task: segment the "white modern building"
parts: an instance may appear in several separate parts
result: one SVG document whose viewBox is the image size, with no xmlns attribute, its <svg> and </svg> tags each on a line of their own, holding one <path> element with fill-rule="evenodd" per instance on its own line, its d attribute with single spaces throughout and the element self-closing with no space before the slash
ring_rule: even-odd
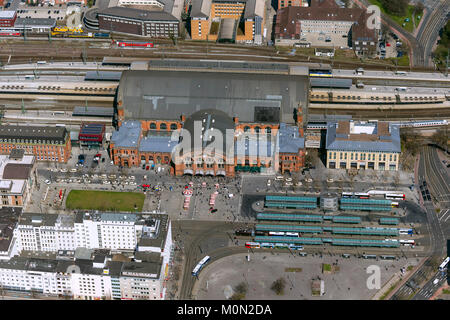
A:
<svg viewBox="0 0 450 320">
<path fill-rule="evenodd" d="M 168 277 L 169 266 L 172 250 L 171 222 L 166 214 L 100 213 L 80 213 L 75 215 L 53 214 L 41 214 L 24 213 L 20 218 L 13 232 L 16 251 L 21 254 L 25 251 L 57 253 L 55 260 L 49 260 L 7 255 L 8 260 L 0 263 L 1 284 L 6 290 L 33 291 L 40 293 L 70 297 L 76 299 L 102 299 L 157 300 L 165 298 L 165 284 Z M 115 254 L 124 255 L 128 257 L 125 261 L 117 261 L 112 258 Z"/>
</svg>

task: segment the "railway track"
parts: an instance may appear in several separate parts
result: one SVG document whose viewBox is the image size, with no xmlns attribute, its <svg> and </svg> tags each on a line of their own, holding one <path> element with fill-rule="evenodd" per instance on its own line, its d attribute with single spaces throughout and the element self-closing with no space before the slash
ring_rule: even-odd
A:
<svg viewBox="0 0 450 320">
<path fill-rule="evenodd" d="M 417 62 L 424 66 L 431 67 L 433 66 L 430 53 L 431 53 L 433 47 L 437 40 L 439 30 L 443 27 L 445 23 L 444 21 L 450 7 L 450 0 L 443 0 L 432 12 L 430 18 L 427 20 L 425 25 L 419 31 L 417 39 L 418 44 L 422 49 L 421 55 L 417 55 Z"/>
<path fill-rule="evenodd" d="M 419 120 L 440 119 L 448 119 L 450 116 L 450 108 L 436 109 L 405 109 L 401 110 L 395 109 L 391 111 L 387 111 L 382 113 L 378 110 L 361 110 L 361 107 L 356 105 L 354 109 L 322 109 L 308 108 L 308 114 L 313 114 L 341 115 L 351 115 L 355 118 L 363 120 L 375 119 L 388 121 L 391 120 L 403 120 L 407 121 L 414 120 L 414 121 Z"/>
<path fill-rule="evenodd" d="M 309 62 L 332 63 L 334 68 L 352 69 L 363 67 L 367 70 L 393 70 L 397 69 L 394 65 L 380 61 L 381 62 L 347 62 L 340 60 L 333 60 L 300 54 L 293 56 L 288 55 L 288 51 L 279 53 L 273 47 L 249 47 L 233 45 L 228 46 L 216 44 L 211 44 L 207 46 L 203 43 L 196 44 L 192 43 L 175 46 L 164 44 L 159 48 L 141 50 L 135 49 L 126 49 L 114 47 L 108 48 L 74 47 L 69 44 L 56 44 L 45 42 L 42 44 L 20 43 L 7 43 L 0 48 L 0 60 L 4 65 L 8 62 L 17 64 L 34 62 L 40 60 L 63 61 L 82 61 L 82 57 L 89 61 L 100 61 L 105 56 L 123 57 L 132 56 L 137 58 L 160 59 L 172 58 L 183 59 L 243 60 L 254 61 L 293 62 Z M 413 71 L 430 71 L 430 69 L 424 68 L 417 68 Z M 410 67 L 398 67 L 398 69 L 410 70 Z"/>
</svg>

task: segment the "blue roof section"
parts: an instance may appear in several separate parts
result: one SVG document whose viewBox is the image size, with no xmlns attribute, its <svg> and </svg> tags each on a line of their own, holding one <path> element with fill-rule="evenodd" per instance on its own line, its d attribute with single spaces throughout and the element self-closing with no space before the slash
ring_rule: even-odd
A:
<svg viewBox="0 0 450 320">
<path fill-rule="evenodd" d="M 361 219 L 360 217 L 344 216 L 334 216 L 333 218 L 333 222 L 338 223 L 361 223 Z"/>
<path fill-rule="evenodd" d="M 358 228 L 338 227 L 333 227 L 330 231 L 334 234 L 345 234 L 366 235 L 370 235 L 391 236 L 397 236 L 400 234 L 399 233 L 398 229 L 394 228 L 373 228 L 369 227 L 363 228 Z"/>
<path fill-rule="evenodd" d="M 305 145 L 304 138 L 301 138 L 299 134 L 299 130 L 297 126 L 289 126 L 284 123 L 280 123 L 279 134 L 279 153 L 298 153 L 298 149 L 303 149 Z"/>
<path fill-rule="evenodd" d="M 306 233 L 322 233 L 322 229 L 321 227 L 311 226 L 307 226 L 285 225 L 277 225 L 261 224 L 257 224 L 255 227 L 256 230 L 273 231 L 297 232 Z"/>
<path fill-rule="evenodd" d="M 267 195 L 265 198 L 266 201 L 276 201 L 295 202 L 311 202 L 316 203 L 317 201 L 317 197 L 305 197 L 285 196 L 275 196 Z"/>
<path fill-rule="evenodd" d="M 397 225 L 399 223 L 399 219 L 397 218 L 380 218 L 379 222 L 380 224 Z"/>
<path fill-rule="evenodd" d="M 361 204 L 374 205 L 391 206 L 392 202 L 391 200 L 371 199 L 366 199 L 348 198 L 341 198 L 340 200 L 341 204 Z"/>
<path fill-rule="evenodd" d="M 293 214 L 289 214 L 269 213 L 257 213 L 257 219 L 260 220 L 268 220 L 289 221 L 299 221 L 318 222 L 322 222 L 324 218 L 320 215 L 311 215 Z"/>
<path fill-rule="evenodd" d="M 341 136 L 336 134 L 336 130 L 337 122 L 331 122 L 327 124 L 326 147 L 327 150 L 353 151 L 374 152 L 394 152 L 399 153 L 401 152 L 400 133 L 398 125 L 389 124 L 391 136 L 387 137 L 380 136 L 380 139 L 384 139 L 388 138 L 393 140 L 391 141 L 368 141 L 346 140 L 335 140 Z M 346 138 L 346 135 L 341 137 L 342 138 Z"/>
<path fill-rule="evenodd" d="M 333 238 L 332 241 L 332 245 L 351 246 L 377 247 L 399 247 L 399 242 L 396 240 L 383 240 L 361 239 L 343 239 Z"/>
<path fill-rule="evenodd" d="M 125 121 L 121 126 L 118 131 L 114 132 L 111 137 L 111 141 L 114 143 L 116 148 L 119 147 L 126 148 L 137 147 L 141 133 L 141 125 L 139 121 Z"/>
<path fill-rule="evenodd" d="M 317 208 L 317 204 L 313 203 L 303 203 L 283 202 L 268 202 L 266 201 L 264 205 L 266 207 L 272 207 L 287 208 L 296 208 L 313 209 Z"/>
<path fill-rule="evenodd" d="M 178 141 L 175 141 L 171 140 L 171 136 L 148 136 L 140 140 L 139 151 L 142 152 L 171 152 L 178 143 Z"/>
</svg>

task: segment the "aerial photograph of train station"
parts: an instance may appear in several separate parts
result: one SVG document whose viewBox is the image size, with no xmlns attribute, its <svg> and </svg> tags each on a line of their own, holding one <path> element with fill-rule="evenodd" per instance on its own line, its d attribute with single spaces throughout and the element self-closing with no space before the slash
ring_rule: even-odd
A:
<svg viewBox="0 0 450 320">
<path fill-rule="evenodd" d="M 4 300 L 155 300 L 173 307 L 172 316 L 209 317 L 255 313 L 277 317 L 276 303 L 317 300 L 450 300 L 450 55 L 450 0 L 14 0 L 0 0 L 0 297 Z M 195 301 L 222 307 L 193 308 Z"/>
</svg>

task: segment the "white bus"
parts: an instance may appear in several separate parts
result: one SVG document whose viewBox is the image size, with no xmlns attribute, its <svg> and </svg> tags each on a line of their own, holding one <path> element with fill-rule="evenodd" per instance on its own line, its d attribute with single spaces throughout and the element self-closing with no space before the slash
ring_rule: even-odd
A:
<svg viewBox="0 0 450 320">
<path fill-rule="evenodd" d="M 444 272 L 450 260 L 450 257 L 447 257 L 442 263 L 439 267 L 439 271 Z"/>
<path fill-rule="evenodd" d="M 269 234 L 269 236 L 284 236 L 285 234 L 285 232 L 276 232 L 270 231 Z"/>
<path fill-rule="evenodd" d="M 415 241 L 413 240 L 399 240 L 399 243 L 406 246 L 413 245 L 415 245 Z"/>
<path fill-rule="evenodd" d="M 37 64 L 44 65 L 42 64 L 47 64 L 47 62 L 45 61 L 37 61 Z"/>
<path fill-rule="evenodd" d="M 407 87 L 397 87 L 396 89 L 397 91 L 406 92 L 407 91 Z"/>
<path fill-rule="evenodd" d="M 296 232 L 286 232 L 285 235 L 288 236 L 294 237 L 298 237 L 300 235 Z"/>
<path fill-rule="evenodd" d="M 404 71 L 396 71 L 395 74 L 398 75 L 405 75 L 408 73 Z"/>
<path fill-rule="evenodd" d="M 193 276 L 198 276 L 198 274 L 204 266 L 210 260 L 210 256 L 205 256 L 196 266 L 193 270 L 192 273 Z"/>
<path fill-rule="evenodd" d="M 33 75 L 25 75 L 25 79 L 27 80 L 31 80 L 35 79 L 35 76 Z"/>
</svg>

